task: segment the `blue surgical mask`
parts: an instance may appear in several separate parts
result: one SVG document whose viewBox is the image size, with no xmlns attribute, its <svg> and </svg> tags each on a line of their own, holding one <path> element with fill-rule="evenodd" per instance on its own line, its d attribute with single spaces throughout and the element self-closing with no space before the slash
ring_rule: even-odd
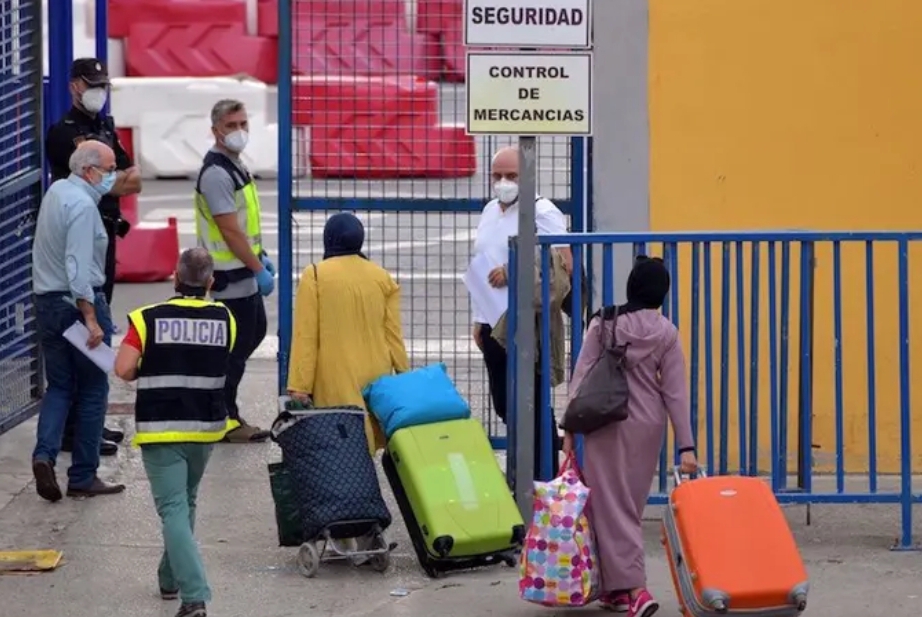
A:
<svg viewBox="0 0 922 617">
<path fill-rule="evenodd" d="M 111 171 L 102 174 L 101 181 L 97 184 L 94 187 L 100 195 L 107 195 L 112 189 L 116 181 L 117 175 L 116 171 Z"/>
</svg>

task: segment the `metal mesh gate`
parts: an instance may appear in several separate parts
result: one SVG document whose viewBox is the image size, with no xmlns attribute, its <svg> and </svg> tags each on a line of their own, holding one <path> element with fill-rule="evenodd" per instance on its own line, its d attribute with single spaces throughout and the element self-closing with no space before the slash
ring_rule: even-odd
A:
<svg viewBox="0 0 922 617">
<path fill-rule="evenodd" d="M 491 197 L 489 173 L 491 155 L 499 147 L 513 143 L 512 137 L 473 138 L 465 135 L 466 86 L 429 68 L 443 61 L 449 39 L 435 46 L 431 36 L 414 27 L 413 10 L 418 11 L 425 0 L 280 0 L 279 139 L 280 387 L 285 386 L 293 300 L 300 274 L 307 265 L 322 258 L 322 226 L 331 212 L 353 210 L 366 223 L 366 254 L 391 272 L 401 286 L 404 333 L 413 366 L 444 361 L 456 383 L 502 447 L 502 426 L 491 417 L 485 371 L 471 337 L 471 314 L 468 295 L 460 277 L 467 267 L 479 213 Z M 539 191 L 571 216 L 571 228 L 582 229 L 584 139 L 550 138 L 539 140 Z M 460 12 L 455 35 L 461 33 Z"/>
<path fill-rule="evenodd" d="M 41 3 L 37 0 L 0 0 L 0 434 L 27 418 L 34 410 L 41 390 L 38 349 L 36 343 L 33 308 L 31 300 L 31 254 L 34 216 L 41 198 L 42 183 L 41 94 L 42 89 L 41 34 Z"/>
</svg>

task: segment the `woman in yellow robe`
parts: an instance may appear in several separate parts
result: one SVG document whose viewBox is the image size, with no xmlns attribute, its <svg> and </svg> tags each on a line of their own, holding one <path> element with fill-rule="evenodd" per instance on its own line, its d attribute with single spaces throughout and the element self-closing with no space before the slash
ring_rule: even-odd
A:
<svg viewBox="0 0 922 617">
<path fill-rule="evenodd" d="M 352 405 L 365 408 L 361 390 L 379 377 L 409 370 L 409 362 L 402 334 L 399 287 L 387 271 L 367 259 L 361 252 L 364 241 L 364 228 L 360 220 L 350 213 L 338 213 L 329 218 L 324 229 L 324 254 L 321 263 L 309 265 L 302 273 L 296 297 L 288 379 L 289 395 L 303 402 L 311 401 L 317 407 Z M 385 445 L 383 435 L 376 421 L 367 413 L 365 431 L 372 454 Z"/>
</svg>

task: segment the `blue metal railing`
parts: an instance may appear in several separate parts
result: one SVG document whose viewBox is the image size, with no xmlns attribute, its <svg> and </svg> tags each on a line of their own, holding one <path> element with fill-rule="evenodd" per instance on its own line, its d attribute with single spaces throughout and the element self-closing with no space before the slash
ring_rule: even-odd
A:
<svg viewBox="0 0 922 617">
<path fill-rule="evenodd" d="M 781 503 L 830 504 L 857 503 L 900 504 L 901 532 L 896 549 L 912 548 L 912 505 L 922 502 L 922 493 L 913 491 L 912 421 L 911 417 L 910 250 L 922 241 L 922 232 L 777 232 L 721 232 L 578 234 L 541 237 L 542 305 L 547 306 L 550 298 L 549 265 L 551 244 L 570 244 L 574 254 L 574 282 L 580 278 L 587 252 L 601 253 L 601 287 L 589 292 L 604 305 L 611 305 L 624 281 L 615 279 L 616 246 L 663 257 L 672 275 L 672 288 L 662 310 L 679 328 L 688 361 L 691 418 L 701 462 L 715 473 L 766 476 Z M 663 447 L 650 504 L 666 503 L 668 470 L 676 459 L 669 444 Z M 571 328 L 573 363 L 580 352 L 583 322 L 577 314 Z M 550 477 L 551 444 L 549 435 L 542 447 L 541 477 Z M 550 335 L 548 315 L 540 319 L 540 347 L 547 349 Z M 543 398 L 541 416 L 548 428 L 554 420 L 549 396 Z M 898 358 L 889 374 L 879 374 L 880 355 Z M 541 357 L 544 392 L 551 392 L 547 379 L 550 357 Z M 515 290 L 510 285 L 510 314 L 515 312 Z M 510 336 L 510 356 L 515 354 L 515 336 Z M 509 263 L 514 265 L 517 255 L 513 246 Z"/>
</svg>

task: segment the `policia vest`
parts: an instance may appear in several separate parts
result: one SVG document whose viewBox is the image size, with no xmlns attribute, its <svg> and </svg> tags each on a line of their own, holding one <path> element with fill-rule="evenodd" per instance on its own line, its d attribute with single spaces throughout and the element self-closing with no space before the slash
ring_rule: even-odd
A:
<svg viewBox="0 0 922 617">
<path fill-rule="evenodd" d="M 221 152 L 209 151 L 205 157 L 197 180 L 194 198 L 198 244 L 210 252 L 214 261 L 214 291 L 222 291 L 228 284 L 256 276 L 251 270 L 237 258 L 226 243 L 221 232 L 212 216 L 200 186 L 202 174 L 210 167 L 217 166 L 225 170 L 234 182 L 234 194 L 239 225 L 254 253 L 259 256 L 263 253 L 261 233 L 261 210 L 255 183 L 250 173 L 241 169 L 228 157 Z"/>
<path fill-rule="evenodd" d="M 230 311 L 222 304 L 195 298 L 177 297 L 166 302 L 137 309 L 129 314 L 129 320 L 137 331 L 142 344 L 142 355 L 138 370 L 136 406 L 136 435 L 134 443 L 138 445 L 158 443 L 210 443 L 222 440 L 230 428 L 224 393 L 225 378 L 229 356 L 236 338 L 236 323 Z"/>
</svg>

